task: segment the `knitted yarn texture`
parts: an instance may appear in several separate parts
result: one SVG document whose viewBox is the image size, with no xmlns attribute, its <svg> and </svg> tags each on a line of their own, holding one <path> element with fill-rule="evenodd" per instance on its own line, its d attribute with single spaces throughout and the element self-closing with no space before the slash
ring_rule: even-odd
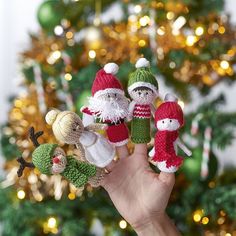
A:
<svg viewBox="0 0 236 236">
<path fill-rule="evenodd" d="M 34 150 L 32 154 L 32 161 L 34 165 L 38 168 L 40 172 L 47 175 L 51 175 L 52 162 L 52 158 L 54 150 L 55 150 L 58 145 L 56 144 L 42 144 Z"/>
<path fill-rule="evenodd" d="M 67 179 L 78 188 L 82 187 L 84 185 L 88 182 L 89 178 L 96 175 L 96 166 L 93 165 L 85 162 L 75 160 L 72 156 L 67 156 L 67 162 L 68 162 L 67 166 L 62 174 Z"/>
</svg>

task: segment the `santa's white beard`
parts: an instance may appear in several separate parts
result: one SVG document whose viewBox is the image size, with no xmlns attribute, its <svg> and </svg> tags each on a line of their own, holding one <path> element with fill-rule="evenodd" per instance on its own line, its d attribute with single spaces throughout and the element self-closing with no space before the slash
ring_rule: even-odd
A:
<svg viewBox="0 0 236 236">
<path fill-rule="evenodd" d="M 125 97 L 121 100 L 120 98 L 117 102 L 117 100 L 109 101 L 102 99 L 91 97 L 90 97 L 88 101 L 89 103 L 88 107 L 91 112 L 95 113 L 94 116 L 99 119 L 103 122 L 107 120 L 117 123 L 121 119 L 127 118 L 128 114 L 129 100 Z"/>
</svg>

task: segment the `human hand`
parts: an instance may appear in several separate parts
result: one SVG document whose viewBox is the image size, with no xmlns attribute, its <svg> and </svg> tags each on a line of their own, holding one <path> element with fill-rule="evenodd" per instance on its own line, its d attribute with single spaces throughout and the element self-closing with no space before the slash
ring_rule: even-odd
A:
<svg viewBox="0 0 236 236">
<path fill-rule="evenodd" d="M 150 167 L 148 161 L 146 144 L 136 144 L 135 149 L 133 154 L 123 159 L 125 152 L 122 148 L 127 150 L 125 146 L 117 151 L 121 158 L 118 162 L 109 167 L 110 173 L 105 176 L 103 180 L 102 185 L 108 193 L 115 206 L 124 219 L 130 224 L 139 235 L 170 235 L 172 236 L 179 235 L 175 227 L 169 219 L 165 212 L 165 211 L 175 180 L 174 174 L 161 172 L 160 174 L 156 174 Z"/>
</svg>

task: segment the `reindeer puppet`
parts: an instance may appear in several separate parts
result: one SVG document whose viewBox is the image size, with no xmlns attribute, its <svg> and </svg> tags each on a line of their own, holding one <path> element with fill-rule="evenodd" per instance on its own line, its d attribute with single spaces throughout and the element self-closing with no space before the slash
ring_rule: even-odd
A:
<svg viewBox="0 0 236 236">
<path fill-rule="evenodd" d="M 99 185 L 95 183 L 97 183 L 100 181 L 102 176 L 101 169 L 99 169 L 94 165 L 81 161 L 77 160 L 72 156 L 66 156 L 65 151 L 56 144 L 39 144 L 37 140 L 43 133 L 43 130 L 35 133 L 33 126 L 29 130 L 29 135 L 31 140 L 36 148 L 32 154 L 32 163 L 26 162 L 23 157 L 20 157 L 16 160 L 21 164 L 17 172 L 19 178 L 21 177 L 25 168 L 38 168 L 40 172 L 47 175 L 60 174 L 70 181 L 74 185 L 79 188 L 83 186 L 89 181 L 92 185 Z"/>
</svg>

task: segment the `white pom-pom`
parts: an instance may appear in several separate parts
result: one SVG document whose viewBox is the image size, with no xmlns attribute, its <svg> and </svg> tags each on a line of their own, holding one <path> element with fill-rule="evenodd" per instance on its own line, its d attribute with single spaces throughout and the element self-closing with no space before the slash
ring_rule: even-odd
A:
<svg viewBox="0 0 236 236">
<path fill-rule="evenodd" d="M 50 111 L 46 114 L 45 119 L 47 124 L 51 125 L 55 122 L 57 115 L 61 112 L 59 110 L 55 109 Z"/>
<path fill-rule="evenodd" d="M 166 93 L 164 100 L 167 102 L 177 102 L 178 101 L 177 97 L 172 94 L 168 93 L 167 95 Z"/>
<path fill-rule="evenodd" d="M 118 71 L 119 70 L 119 66 L 115 63 L 108 63 L 104 66 L 104 70 L 106 73 L 115 75 Z"/>
<path fill-rule="evenodd" d="M 150 67 L 150 62 L 145 58 L 141 58 L 139 59 L 138 59 L 135 65 L 136 68 Z"/>
</svg>

